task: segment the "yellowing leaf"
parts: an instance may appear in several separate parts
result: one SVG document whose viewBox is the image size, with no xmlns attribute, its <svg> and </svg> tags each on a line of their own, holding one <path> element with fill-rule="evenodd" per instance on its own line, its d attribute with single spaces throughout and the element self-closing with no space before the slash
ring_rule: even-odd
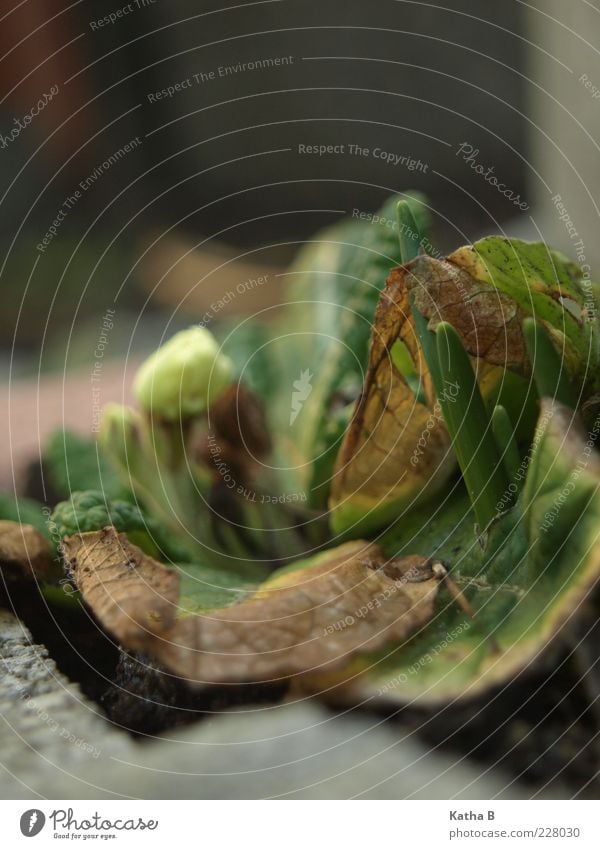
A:
<svg viewBox="0 0 600 849">
<path fill-rule="evenodd" d="M 416 336 L 411 309 L 416 308 L 433 331 L 442 321 L 452 325 L 473 363 L 482 397 L 492 406 L 498 402 L 514 413 L 519 437 L 531 435 L 531 365 L 522 327 L 524 319 L 532 314 L 542 319 L 559 351 L 564 352 L 571 374 L 582 374 L 587 365 L 582 353 L 594 354 L 598 336 L 593 311 L 593 290 L 584 286 L 579 268 L 543 245 L 493 237 L 456 251 L 444 260 L 422 254 L 391 272 L 376 312 L 368 367 L 362 392 L 337 459 L 330 495 L 331 522 L 334 532 L 371 533 L 432 496 L 447 481 L 454 464 L 449 439 Z M 414 390 L 420 378 L 422 391 Z"/>
<path fill-rule="evenodd" d="M 497 237 L 487 237 L 470 246 L 462 247 L 448 257 L 449 261 L 462 269 L 475 279 L 492 287 L 498 293 L 507 296 L 527 314 L 543 322 L 572 375 L 582 375 L 591 367 L 591 380 L 597 381 L 596 369 L 599 363 L 599 339 L 597 317 L 598 308 L 595 285 L 584 278 L 580 267 L 543 243 L 531 243 L 520 240 Z"/>
<path fill-rule="evenodd" d="M 378 305 L 373 332 L 368 367 L 362 392 L 337 459 L 331 491 L 330 506 L 334 532 L 367 533 L 398 516 L 402 508 L 430 497 L 446 482 L 454 467 L 449 438 L 440 410 L 435 405 L 431 380 L 421 355 L 410 310 L 409 291 L 405 266 L 392 271 Z M 392 349 L 400 341 L 415 364 L 415 371 L 420 374 L 426 403 L 420 403 L 395 364 Z"/>
<path fill-rule="evenodd" d="M 522 374 L 531 372 L 522 330 L 522 322 L 527 315 L 512 298 L 496 290 L 487 283 L 477 279 L 450 260 L 440 260 L 424 255 L 417 258 L 400 270 L 413 294 L 415 305 L 428 320 L 432 330 L 443 320 L 452 324 L 468 352 L 488 364 L 510 369 Z"/>
<path fill-rule="evenodd" d="M 468 502 L 457 497 L 430 523 L 416 517 L 385 541 L 390 554 L 407 549 L 441 559 L 476 613 L 475 621 L 466 616 L 444 590 L 439 593 L 436 611 L 427 628 L 396 649 L 390 647 L 370 657 L 364 657 L 346 674 L 346 684 L 335 692 L 338 701 L 400 704 L 408 702 L 429 705 L 478 696 L 515 678 L 526 669 L 542 661 L 546 649 L 574 623 L 585 621 L 587 603 L 600 579 L 600 461 L 594 449 L 595 436 L 583 432 L 572 410 L 544 399 L 524 489 L 516 505 L 493 525 L 486 549 L 473 542 Z"/>
</svg>

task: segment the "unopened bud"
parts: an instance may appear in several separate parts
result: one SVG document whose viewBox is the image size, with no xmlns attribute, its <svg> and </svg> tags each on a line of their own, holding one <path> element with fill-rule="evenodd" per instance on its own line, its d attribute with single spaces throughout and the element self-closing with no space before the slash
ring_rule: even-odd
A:
<svg viewBox="0 0 600 849">
<path fill-rule="evenodd" d="M 218 343 L 206 328 L 195 326 L 177 334 L 148 358 L 139 369 L 134 382 L 134 392 L 142 407 L 153 414 L 170 421 L 174 421 L 203 413 L 210 405 L 230 384 L 233 370 L 231 360 L 220 352 Z"/>
</svg>

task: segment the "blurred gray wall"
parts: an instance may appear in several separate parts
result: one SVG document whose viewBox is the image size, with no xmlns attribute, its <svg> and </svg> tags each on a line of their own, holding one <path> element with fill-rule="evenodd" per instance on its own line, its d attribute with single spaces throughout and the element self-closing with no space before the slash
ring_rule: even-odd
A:
<svg viewBox="0 0 600 849">
<path fill-rule="evenodd" d="M 251 191 L 211 207 L 211 223 L 296 208 L 374 209 L 389 192 L 415 187 L 429 192 L 443 227 L 445 216 L 459 229 L 470 231 L 486 221 L 487 228 L 511 216 L 515 207 L 475 173 L 456 152 L 460 143 L 468 143 L 487 167 L 492 165 L 502 181 L 524 197 L 526 125 L 523 115 L 523 74 L 525 58 L 522 6 L 519 2 L 452 0 L 433 4 L 387 0 L 373 4 L 358 0 L 289 0 L 248 6 L 216 15 L 198 16 L 201 10 L 188 0 L 178 0 L 154 8 L 165 24 L 186 21 L 166 29 L 158 41 L 145 44 L 158 63 L 144 73 L 140 99 L 153 88 L 160 89 L 198 73 L 210 74 L 219 68 L 277 56 L 293 56 L 293 63 L 279 68 L 234 74 L 197 84 L 158 104 L 145 104 L 141 118 L 152 135 L 156 155 L 166 157 L 191 145 L 190 151 L 173 157 L 160 176 L 166 188 L 174 173 L 188 175 L 204 166 L 267 150 L 291 147 L 291 152 L 258 157 L 208 172 L 178 189 L 178 203 L 188 209 L 211 198 L 248 187 L 290 181 L 285 185 Z M 330 215 L 273 218 L 266 230 L 282 235 L 305 235 L 331 219 Z M 371 155 L 364 157 L 349 154 L 350 144 L 420 160 L 422 167 L 412 171 Z M 298 156 L 297 149 L 301 143 L 345 145 L 345 153 L 318 157 Z M 257 223 L 230 232 L 231 239 L 248 242 L 260 237 L 266 226 Z"/>
<path fill-rule="evenodd" d="M 117 291 L 135 310 L 137 294 L 128 275 L 141 235 L 178 229 L 192 243 L 205 239 L 250 247 L 274 242 L 295 243 L 354 209 L 375 210 L 390 193 L 412 188 L 428 192 L 435 216 L 437 242 L 443 249 L 501 229 L 558 244 L 581 261 L 600 262 L 597 238 L 600 92 L 600 0 L 531 0 L 440 0 L 435 4 L 411 0 L 277 0 L 246 4 L 158 0 L 99 28 L 90 25 L 115 7 L 93 0 L 67 8 L 56 17 L 56 44 L 37 45 L 42 54 L 71 55 L 70 65 L 47 66 L 29 93 L 19 86 L 0 105 L 0 133 L 30 108 L 32 95 L 59 80 L 61 93 L 38 120 L 0 152 L 0 189 L 4 194 L 0 222 L 3 256 L 11 250 L 0 285 L 0 328 L 8 345 L 25 290 L 17 343 L 36 343 L 52 306 L 49 333 L 60 333 L 66 322 L 99 312 Z M 137 134 L 144 143 L 98 179 L 63 223 L 49 250 L 39 256 L 36 247 L 67 197 L 97 165 Z M 299 145 L 338 146 L 323 156 L 300 154 Z M 65 124 L 54 136 L 62 142 L 51 148 L 52 122 Z M 504 193 L 484 176 L 487 172 L 503 185 Z M 351 144 L 369 152 L 365 156 L 351 152 Z"/>
<path fill-rule="evenodd" d="M 528 146 L 531 162 L 528 172 L 528 180 L 535 207 L 533 227 L 538 239 L 540 233 L 547 242 L 559 246 L 582 264 L 600 265 L 600 240 L 598 236 L 600 221 L 600 4 L 597 0 L 567 3 L 562 0 L 533 0 L 527 9 L 526 24 L 531 46 L 527 54 L 527 70 L 531 81 L 526 90 L 528 122 Z"/>
</svg>

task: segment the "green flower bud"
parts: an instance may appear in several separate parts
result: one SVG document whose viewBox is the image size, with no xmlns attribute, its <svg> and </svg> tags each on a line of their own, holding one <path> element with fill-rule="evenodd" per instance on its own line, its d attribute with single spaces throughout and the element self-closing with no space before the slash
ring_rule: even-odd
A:
<svg viewBox="0 0 600 849">
<path fill-rule="evenodd" d="M 229 358 L 219 352 L 219 346 L 210 332 L 198 325 L 177 334 L 148 358 L 139 369 L 134 382 L 134 392 L 142 407 L 153 414 L 170 421 L 174 421 L 203 413 L 231 382 L 233 367 Z"/>
</svg>

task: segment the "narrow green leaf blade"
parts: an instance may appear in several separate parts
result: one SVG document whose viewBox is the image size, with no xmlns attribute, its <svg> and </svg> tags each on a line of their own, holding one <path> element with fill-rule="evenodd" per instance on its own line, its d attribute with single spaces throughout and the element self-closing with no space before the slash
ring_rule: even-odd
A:
<svg viewBox="0 0 600 849">
<path fill-rule="evenodd" d="M 468 356 L 454 328 L 446 322 L 441 322 L 436 329 L 438 362 L 444 389 L 437 395 L 459 464 L 481 529 L 485 528 L 497 513 L 496 505 L 507 487 L 508 481 L 494 439 L 490 421 Z"/>
</svg>

